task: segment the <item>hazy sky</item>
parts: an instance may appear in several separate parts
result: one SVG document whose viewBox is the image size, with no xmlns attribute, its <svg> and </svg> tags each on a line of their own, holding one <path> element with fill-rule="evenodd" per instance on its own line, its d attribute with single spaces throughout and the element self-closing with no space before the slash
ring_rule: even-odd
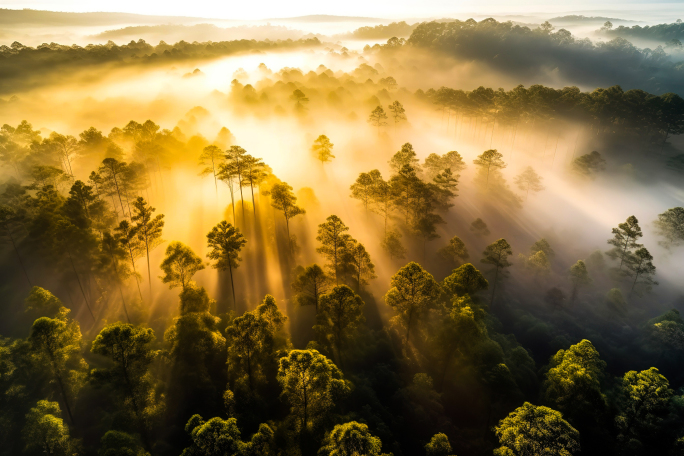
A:
<svg viewBox="0 0 684 456">
<path fill-rule="evenodd" d="M 262 0 L 242 2 L 235 1 L 223 2 L 207 0 L 180 1 L 176 0 L 158 1 L 122 0 L 111 2 L 80 0 L 40 0 L 34 1 L 0 0 L 0 7 L 16 9 L 27 8 L 46 10 L 83 12 L 100 11 L 130 12 L 143 14 L 195 16 L 226 19 L 259 19 L 318 14 L 349 15 L 385 18 L 414 17 L 430 17 L 469 13 L 477 13 L 497 15 L 523 13 L 553 13 L 568 12 L 587 15 L 611 13 L 626 18 L 634 18 L 643 13 L 653 16 L 667 17 L 684 9 L 682 0 L 659 1 L 629 0 L 577 0 L 569 2 L 564 0 L 349 0 L 339 2 L 304 0 L 285 2 L 281 0 Z"/>
</svg>

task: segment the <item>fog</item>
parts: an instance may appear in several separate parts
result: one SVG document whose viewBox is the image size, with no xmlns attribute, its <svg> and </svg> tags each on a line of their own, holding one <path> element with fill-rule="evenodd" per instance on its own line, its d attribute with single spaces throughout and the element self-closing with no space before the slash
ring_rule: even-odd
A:
<svg viewBox="0 0 684 456">
<path fill-rule="evenodd" d="M 682 246 L 668 245 L 655 221 L 669 209 L 684 207 L 684 105 L 681 67 L 671 55 L 655 62 L 651 54 L 628 46 L 604 47 L 581 40 L 596 39 L 604 17 L 627 26 L 659 19 L 625 12 L 623 21 L 615 11 L 598 19 L 551 19 L 556 12 L 499 15 L 532 28 L 520 35 L 498 35 L 500 23 L 433 41 L 416 26 L 407 40 L 361 39 L 352 33 L 361 26 L 389 25 L 369 18 L 194 22 L 191 17 L 175 23 L 130 21 L 92 25 L 15 26 L 0 34 L 0 44 L 21 41 L 26 47 L 50 40 L 71 44 L 166 40 L 170 49 L 133 53 L 132 48 L 90 48 L 100 57 L 87 61 L 72 59 L 69 49 L 3 51 L 12 67 L 0 81 L 0 200 L 22 216 L 0 258 L 4 302 L 0 335 L 16 339 L 26 337 L 29 314 L 23 310 L 32 285 L 51 290 L 80 324 L 84 339 L 92 341 L 107 325 L 119 321 L 152 328 L 161 346 L 184 315 L 178 295 L 186 286 L 171 288 L 161 281 L 167 248 L 175 240 L 189 246 L 205 266 L 191 277 L 215 302 L 206 313 L 217 334 L 227 334 L 236 317 L 254 311 L 268 293 L 286 317 L 283 351 L 321 347 L 312 342 L 321 325 L 313 306 L 299 306 L 293 285 L 301 268 L 327 262 L 316 238 L 327 217 L 336 214 L 371 257 L 375 277 L 349 284 L 365 303 L 363 311 L 369 329 L 350 349 L 379 358 L 367 364 L 382 365 L 386 345 L 409 383 L 416 373 L 431 372 L 430 326 L 416 332 L 416 345 L 409 345 L 410 319 L 405 330 L 388 302 L 392 279 L 409 262 L 417 262 L 441 284 L 463 262 L 482 270 L 490 287 L 474 291 L 472 307 L 482 314 L 482 329 L 503 358 L 523 346 L 520 364 L 531 364 L 529 385 L 516 376 L 514 399 L 500 400 L 495 407 L 496 384 L 468 386 L 481 380 L 464 356 L 450 368 L 446 357 L 438 398 L 447 404 L 441 428 L 451 439 L 462 434 L 458 454 L 480 454 L 496 445 L 492 427 L 522 401 L 539 398 L 538 378 L 546 374 L 549 356 L 589 337 L 610 362 L 604 388 L 616 388 L 625 369 L 648 369 L 653 347 L 629 349 L 647 338 L 654 319 L 672 309 L 684 310 Z M 52 222 L 41 219 L 48 189 L 67 199 L 77 180 L 95 186 L 105 160 L 140 164 L 142 183 L 123 198 L 119 192 L 101 193 L 114 218 L 107 227 L 86 229 L 97 246 L 89 248 L 83 239 L 72 240 L 79 252 L 94 249 L 67 264 L 57 247 L 62 239 L 48 239 L 43 228 Z M 458 187 L 425 208 L 428 226 L 408 221 L 412 204 L 384 219 L 376 205 L 369 211 L 350 188 L 365 173 L 376 170 L 391 183 L 401 172 L 413 172 L 413 185 L 428 185 L 436 195 L 442 175 L 431 175 L 429 162 L 456 150 L 463 165 L 453 164 Z M 159 244 L 132 262 L 136 273 L 117 283 L 94 266 L 103 255 L 106 235 L 123 221 L 132 221 L 131 200 L 140 196 L 165 217 Z M 657 283 L 640 282 L 605 254 L 619 224 L 636 215 L 644 235 L 637 241 L 649 250 Z M 242 187 L 211 172 L 202 174 L 201 155 L 216 145 L 223 154 L 238 146 L 267 165 L 262 181 Z M 163 390 L 169 397 L 168 429 L 154 431 L 161 442 L 151 454 L 172 454 L 187 443 L 181 429 L 194 402 L 172 388 Z M 207 233 L 223 220 L 240 230 L 246 238 L 230 272 L 211 267 Z M 248 423 L 245 438 L 267 420 L 261 414 L 269 406 L 284 416 L 283 405 L 259 405 L 254 412 L 234 412 L 213 395 L 201 411 L 222 409 Z M 499 238 L 511 245 L 509 274 L 492 269 L 482 259 Z M 280 182 L 289 183 L 303 212 L 286 219 L 272 189 Z M 390 437 L 401 433 L 394 426 L 382 438 L 393 438 L 395 454 L 418 454 L 430 437 Z M 676 367 L 680 351 L 657 359 L 674 389 L 684 386 L 684 373 Z M 67 160 L 56 159 L 48 140 L 55 133 L 74 136 L 74 152 Z M 211 41 L 256 40 L 235 51 L 202 54 Z M 468 249 L 469 259 L 449 259 L 442 253 L 456 235 Z M 89 455 L 99 445 L 102 425 L 79 431 Z M 246 382 L 221 375 L 210 380 L 238 397 Z M 535 242 L 544 240 L 553 248 L 541 270 L 532 261 Z M 386 248 L 387 232 L 399 232 L 406 255 L 399 259 Z M 585 259 L 592 280 L 574 285 L 570 267 Z M 333 145 L 332 158 L 325 163 L 311 148 L 325 135 Z M 524 189 L 520 177 L 531 168 L 539 176 L 541 188 Z M 607 294 L 618 288 L 624 296 L 624 312 L 610 308 Z M 500 153 L 504 164 L 490 168 L 481 163 L 487 152 Z M 364 371 L 348 361 L 364 402 Z M 561 27 L 572 31 L 572 42 L 551 46 Z M 396 161 L 409 145 L 416 153 L 404 170 Z M 562 305 L 550 304 L 551 290 L 560 289 L 567 298 Z M 393 118 L 390 106 L 397 101 L 405 109 L 405 119 Z M 320 348 L 340 365 L 344 362 L 338 345 L 335 351 Z M 484 365 L 490 355 L 483 347 L 471 357 Z M 550 19 L 556 30 L 541 32 L 536 25 Z M 467 432 L 487 434 L 471 446 Z M 51 167 L 58 177 L 41 177 L 41 167 Z M 66 56 L 53 67 L 42 56 Z M 470 400 L 485 400 L 486 407 L 466 407 Z M 81 399 L 81 414 L 96 394 Z M 620 63 L 647 62 L 635 68 L 621 68 Z M 170 366 L 172 349 L 160 348 Z M 374 120 L 379 107 L 388 117 Z M 183 55 L 183 44 L 198 41 Z M 215 362 L 225 372 L 225 358 Z"/>
</svg>

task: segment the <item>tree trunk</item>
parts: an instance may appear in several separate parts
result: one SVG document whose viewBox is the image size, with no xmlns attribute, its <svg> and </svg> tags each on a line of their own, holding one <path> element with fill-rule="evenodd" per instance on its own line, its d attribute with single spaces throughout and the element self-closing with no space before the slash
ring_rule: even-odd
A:
<svg viewBox="0 0 684 456">
<path fill-rule="evenodd" d="M 84 300 L 94 322 L 96 321 L 96 320 L 89 304 L 82 285 L 81 281 L 74 264 L 73 259 L 70 253 L 70 251 L 67 246 L 67 251 L 70 261 L 73 270 L 75 274 L 79 285 L 80 291 L 81 291 L 84 298 Z"/>
<path fill-rule="evenodd" d="M 231 282 L 231 287 L 233 299 L 233 310 L 236 310 L 236 302 L 234 285 L 232 269 L 232 267 L 229 262 L 229 270 Z"/>
</svg>

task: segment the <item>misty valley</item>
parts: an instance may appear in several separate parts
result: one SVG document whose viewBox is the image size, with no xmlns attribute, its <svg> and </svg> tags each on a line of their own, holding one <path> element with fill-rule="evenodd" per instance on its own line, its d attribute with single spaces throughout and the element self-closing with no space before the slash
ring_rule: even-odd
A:
<svg viewBox="0 0 684 456">
<path fill-rule="evenodd" d="M 684 455 L 684 116 L 684 27 L 681 20 L 648 23 L 610 17 L 566 16 L 388 21 L 317 16 L 247 23 L 105 13 L 70 13 L 0 9 L 0 360 L 0 455 L 199 456 L 461 456 Z"/>
</svg>

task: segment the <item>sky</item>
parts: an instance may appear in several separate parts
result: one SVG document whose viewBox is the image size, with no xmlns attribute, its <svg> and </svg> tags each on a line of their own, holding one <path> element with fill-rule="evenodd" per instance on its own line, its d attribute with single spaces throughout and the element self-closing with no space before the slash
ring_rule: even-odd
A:
<svg viewBox="0 0 684 456">
<path fill-rule="evenodd" d="M 590 15 L 604 15 L 611 12 L 627 19 L 635 18 L 644 13 L 666 17 L 671 13 L 684 11 L 683 0 L 660 0 L 656 1 L 640 0 L 575 0 L 571 2 L 564 0 L 406 0 L 348 0 L 339 2 L 304 0 L 285 2 L 281 0 L 263 0 L 243 2 L 218 2 L 214 0 L 170 0 L 160 1 L 120 0 L 113 2 L 78 0 L 0 0 L 0 8 L 20 9 L 25 8 L 56 11 L 83 12 L 104 11 L 159 15 L 187 16 L 226 19 L 252 20 L 318 14 L 374 17 L 379 18 L 424 18 L 459 15 L 469 13 L 505 15 L 503 14 L 568 13 Z"/>
</svg>

